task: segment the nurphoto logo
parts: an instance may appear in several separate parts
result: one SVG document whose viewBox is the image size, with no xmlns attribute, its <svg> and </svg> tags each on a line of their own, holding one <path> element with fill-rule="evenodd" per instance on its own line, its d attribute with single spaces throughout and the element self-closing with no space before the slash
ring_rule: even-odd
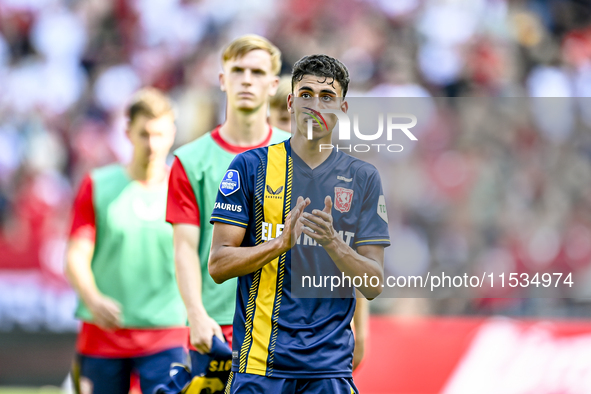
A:
<svg viewBox="0 0 591 394">
<path fill-rule="evenodd" d="M 356 138 L 363 141 L 378 141 L 384 133 L 384 127 L 386 130 L 386 141 L 392 141 L 393 132 L 402 132 L 412 141 L 417 141 L 416 136 L 409 130 L 417 125 L 417 117 L 411 113 L 403 114 L 387 113 L 386 117 L 381 112 L 378 116 L 378 131 L 372 134 L 365 134 L 360 131 L 358 114 L 353 114 L 353 132 Z M 351 123 L 349 115 L 340 110 L 327 109 L 315 110 L 311 108 L 303 107 L 311 112 L 306 114 L 310 115 L 314 119 L 308 119 L 307 128 L 307 139 L 313 140 L 313 121 L 317 122 L 322 129 L 327 127 L 327 123 L 322 114 L 332 114 L 336 116 L 338 121 L 338 141 L 347 141 L 351 140 Z M 332 149 L 352 151 L 363 153 L 375 149 L 378 153 L 381 147 L 385 147 L 385 150 L 393 153 L 400 152 L 405 148 L 400 144 L 396 144 L 375 143 L 371 144 L 354 144 L 344 145 L 320 144 L 319 151 Z M 399 121 L 403 119 L 407 121 Z"/>
</svg>

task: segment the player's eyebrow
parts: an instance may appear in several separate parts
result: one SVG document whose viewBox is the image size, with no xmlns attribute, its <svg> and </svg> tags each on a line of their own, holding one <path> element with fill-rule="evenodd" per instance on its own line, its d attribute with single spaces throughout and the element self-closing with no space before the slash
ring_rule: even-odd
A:
<svg viewBox="0 0 591 394">
<path fill-rule="evenodd" d="M 305 91 L 309 91 L 313 93 L 314 93 L 314 91 L 311 87 L 305 86 L 304 86 L 300 88 L 299 87 L 298 92 Z M 320 93 L 324 93 L 331 94 L 336 96 L 336 92 L 330 89 L 322 89 L 320 92 Z"/>
<path fill-rule="evenodd" d="M 236 66 L 232 66 L 230 70 L 233 72 L 235 71 L 239 71 L 241 72 L 248 68 L 252 71 L 250 72 L 257 73 L 266 74 L 266 72 L 264 69 L 256 67 L 252 68 L 235 65 Z"/>
</svg>

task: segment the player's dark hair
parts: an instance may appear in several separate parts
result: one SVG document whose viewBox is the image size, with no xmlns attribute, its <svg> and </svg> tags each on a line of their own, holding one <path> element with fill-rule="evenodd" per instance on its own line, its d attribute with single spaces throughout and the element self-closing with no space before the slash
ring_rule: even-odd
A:
<svg viewBox="0 0 591 394">
<path fill-rule="evenodd" d="M 324 82 L 330 78 L 331 80 L 330 85 L 334 87 L 334 81 L 337 81 L 341 87 L 344 98 L 347 92 L 350 79 L 348 70 L 346 66 L 338 60 L 332 57 L 322 54 L 316 54 L 314 55 L 304 56 L 294 64 L 292 72 L 292 92 L 296 83 L 302 80 L 305 75 L 313 75 L 318 77 L 325 78 L 322 82 Z"/>
</svg>

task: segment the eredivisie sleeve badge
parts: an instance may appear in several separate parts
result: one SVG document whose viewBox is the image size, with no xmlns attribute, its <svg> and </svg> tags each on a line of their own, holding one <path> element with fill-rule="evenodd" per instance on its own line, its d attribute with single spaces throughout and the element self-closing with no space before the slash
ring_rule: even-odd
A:
<svg viewBox="0 0 591 394">
<path fill-rule="evenodd" d="M 224 176 L 220 184 L 219 189 L 222 194 L 227 197 L 240 189 L 240 177 L 238 171 L 234 170 L 228 170 Z"/>
</svg>

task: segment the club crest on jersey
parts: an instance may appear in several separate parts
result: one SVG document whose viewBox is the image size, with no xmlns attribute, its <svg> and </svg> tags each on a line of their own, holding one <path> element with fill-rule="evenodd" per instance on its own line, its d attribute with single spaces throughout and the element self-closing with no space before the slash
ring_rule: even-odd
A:
<svg viewBox="0 0 591 394">
<path fill-rule="evenodd" d="M 219 189 L 222 194 L 227 197 L 240 189 L 240 177 L 238 171 L 234 170 L 228 170 L 224 176 L 220 184 Z"/>
<path fill-rule="evenodd" d="M 335 191 L 334 208 L 340 212 L 343 213 L 349 212 L 351 205 L 354 191 L 352 189 L 348 189 L 341 187 L 335 187 Z"/>
</svg>

